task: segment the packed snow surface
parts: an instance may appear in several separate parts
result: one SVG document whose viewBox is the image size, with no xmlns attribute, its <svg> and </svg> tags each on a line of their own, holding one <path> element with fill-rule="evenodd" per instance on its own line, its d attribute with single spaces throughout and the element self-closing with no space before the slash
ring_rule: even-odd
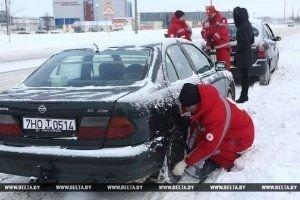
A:
<svg viewBox="0 0 300 200">
<path fill-rule="evenodd" d="M 249 93 L 250 101 L 241 106 L 252 116 L 254 121 L 256 134 L 254 146 L 240 158 L 236 161 L 236 165 L 231 173 L 223 170 L 216 171 L 206 182 L 213 183 L 300 183 L 300 158 L 299 154 L 300 150 L 300 76 L 300 59 L 299 55 L 300 47 L 300 31 L 299 27 L 289 28 L 285 26 L 277 26 L 275 32 L 282 36 L 282 40 L 279 44 L 280 52 L 280 59 L 279 68 L 272 74 L 270 86 L 261 86 L 257 83 L 254 84 Z M 72 200 L 83 199 L 141 199 L 166 200 L 177 199 L 181 197 L 185 199 L 197 200 L 220 199 L 224 200 L 241 199 L 248 199 L 252 200 L 261 199 L 299 199 L 299 193 L 189 193 L 177 193 L 175 192 L 165 193 L 64 193 L 4 193 L 0 194 L 0 199 L 15 199 L 19 200 L 28 199 L 68 199 Z M 28 182 L 27 178 L 4 174 L 0 174 L 0 182 Z M 21 46 L 24 42 L 20 39 L 16 40 L 12 45 L 5 44 L 0 46 L 0 56 L 8 48 L 8 53 L 17 46 Z M 194 183 L 196 180 L 186 175 L 181 182 L 185 183 L 189 182 Z M 148 33 L 142 33 L 145 38 L 149 38 L 154 37 L 153 31 Z M 23 49 L 18 47 L 20 55 L 27 52 L 25 43 Z M 41 39 L 38 43 L 46 46 L 50 43 Z M 54 41 L 55 48 L 62 48 Z M 119 33 L 121 40 L 127 37 Z M 239 95 L 240 87 L 238 87 L 237 96 Z M 39 46 L 32 43 L 33 47 Z M 62 35 L 55 37 L 64 37 Z"/>
</svg>

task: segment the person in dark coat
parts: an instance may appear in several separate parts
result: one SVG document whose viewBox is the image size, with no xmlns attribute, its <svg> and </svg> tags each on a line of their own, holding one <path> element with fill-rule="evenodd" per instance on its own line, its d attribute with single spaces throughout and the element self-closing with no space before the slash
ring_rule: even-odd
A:
<svg viewBox="0 0 300 200">
<path fill-rule="evenodd" d="M 252 65 L 252 45 L 254 42 L 254 35 L 252 26 L 250 22 L 249 21 L 249 17 L 247 9 L 238 7 L 236 7 L 233 12 L 234 22 L 237 29 L 236 38 L 237 36 L 237 48 L 235 58 L 235 64 L 240 70 L 241 74 L 242 90 L 240 98 L 237 101 L 237 103 L 243 103 L 247 101 L 248 101 L 249 79 L 249 69 Z"/>
</svg>

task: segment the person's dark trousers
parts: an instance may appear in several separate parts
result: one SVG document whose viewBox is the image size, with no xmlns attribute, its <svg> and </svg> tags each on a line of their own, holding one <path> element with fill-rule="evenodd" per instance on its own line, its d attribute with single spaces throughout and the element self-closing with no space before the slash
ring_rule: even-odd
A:
<svg viewBox="0 0 300 200">
<path fill-rule="evenodd" d="M 239 103 L 243 103 L 247 101 L 248 101 L 248 97 L 249 83 L 249 68 L 240 68 L 241 76 L 241 78 L 242 90 L 240 98 L 236 101 Z"/>
<path fill-rule="evenodd" d="M 209 175 L 217 169 L 221 168 L 221 167 L 210 159 L 206 160 L 203 166 L 204 167 L 200 169 L 195 172 L 198 175 L 199 179 L 199 183 L 203 183 L 208 177 Z"/>
</svg>

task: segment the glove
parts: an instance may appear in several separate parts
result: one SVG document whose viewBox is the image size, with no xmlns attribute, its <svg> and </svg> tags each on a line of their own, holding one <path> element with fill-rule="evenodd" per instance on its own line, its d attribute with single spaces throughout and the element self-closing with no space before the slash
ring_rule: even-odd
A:
<svg viewBox="0 0 300 200">
<path fill-rule="evenodd" d="M 213 36 L 209 35 L 211 36 L 208 36 L 208 41 L 211 43 L 213 43 L 214 39 L 213 41 Z"/>
<path fill-rule="evenodd" d="M 186 167 L 187 167 L 187 165 L 185 161 L 186 160 L 183 160 L 178 163 L 176 165 L 173 170 L 173 174 L 176 176 L 180 176 L 183 175 L 184 172 Z"/>
</svg>

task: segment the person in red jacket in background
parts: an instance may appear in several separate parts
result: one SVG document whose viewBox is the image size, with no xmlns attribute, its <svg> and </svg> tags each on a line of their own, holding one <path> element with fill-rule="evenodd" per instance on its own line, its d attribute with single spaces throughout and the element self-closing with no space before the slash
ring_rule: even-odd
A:
<svg viewBox="0 0 300 200">
<path fill-rule="evenodd" d="M 207 18 L 203 23 L 203 28 L 201 32 L 201 34 L 203 38 L 206 42 L 206 47 L 208 51 L 211 50 L 215 49 L 216 53 L 217 61 L 220 62 L 222 61 L 226 63 L 226 66 L 229 71 L 230 69 L 230 58 L 231 50 L 229 32 L 228 28 L 227 19 L 226 18 L 222 16 L 220 12 L 216 10 L 214 6 L 208 6 L 206 9 L 207 14 Z"/>
<path fill-rule="evenodd" d="M 246 111 L 238 107 L 235 102 L 227 98 L 220 96 L 217 89 L 211 85 L 202 85 L 204 84 L 194 85 L 187 82 L 182 89 L 179 98 L 180 102 L 184 108 L 192 113 L 192 116 L 190 120 L 191 130 L 189 134 L 187 143 L 191 151 L 184 160 L 178 163 L 172 172 L 176 175 L 182 175 L 187 166 L 196 166 L 204 161 L 205 161 L 203 168 L 199 171 L 200 182 L 203 182 L 211 172 L 221 167 L 229 171 L 234 165 L 234 161 L 245 151 L 252 146 L 254 139 L 254 126 L 251 118 Z"/>
<path fill-rule="evenodd" d="M 168 30 L 168 37 L 173 38 L 179 38 L 186 39 L 190 41 L 191 41 L 192 30 L 190 26 L 186 23 L 185 13 L 183 11 L 179 10 L 177 10 L 174 15 L 172 19 L 171 24 Z"/>
</svg>

